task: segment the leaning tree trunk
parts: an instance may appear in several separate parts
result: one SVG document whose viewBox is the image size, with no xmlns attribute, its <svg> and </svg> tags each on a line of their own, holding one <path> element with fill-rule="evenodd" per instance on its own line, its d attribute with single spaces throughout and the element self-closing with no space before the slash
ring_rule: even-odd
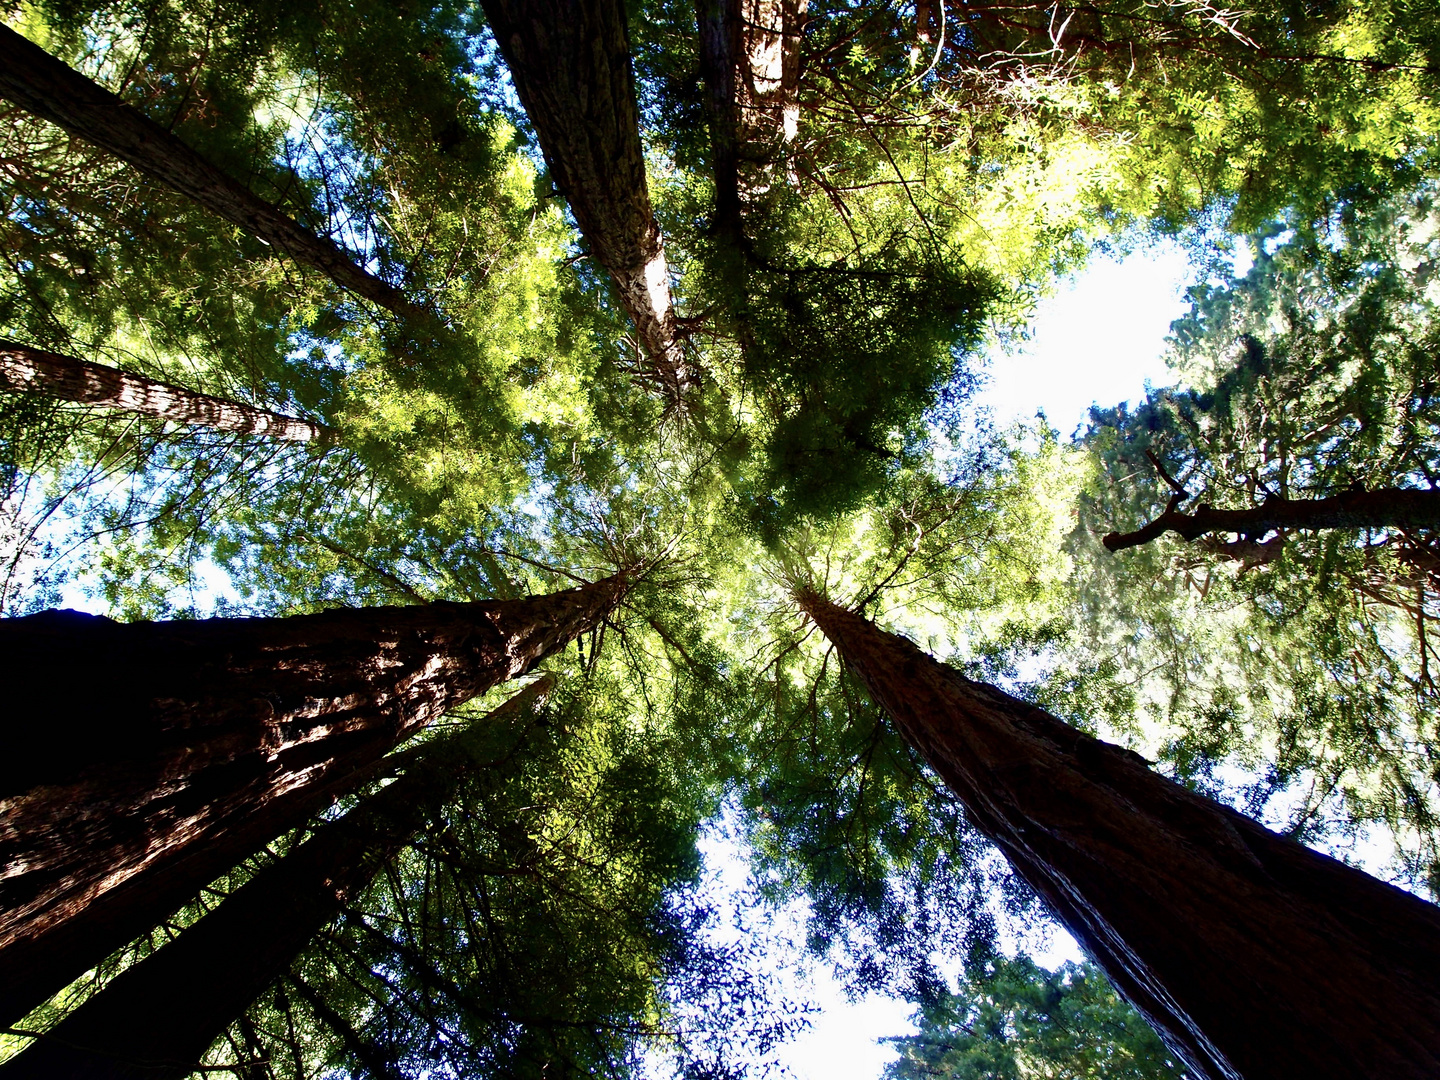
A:
<svg viewBox="0 0 1440 1080">
<path fill-rule="evenodd" d="M 188 1075 L 223 1031 L 269 986 L 284 975 L 314 935 L 339 914 L 423 826 L 429 810 L 451 798 L 463 780 L 483 765 L 463 734 L 427 745 L 400 777 L 262 871 L 174 940 L 126 971 L 15 1058 L 0 1067 L 2 1080 L 122 1080 L 140 1077 L 179 1080 Z M 554 681 L 546 677 L 529 686 L 467 730 L 508 721 L 548 692 Z"/>
<path fill-rule="evenodd" d="M 734 243 L 744 236 L 744 211 L 764 198 L 776 183 L 775 168 L 798 133 L 801 26 L 809 0 L 698 0 L 697 13 L 701 73 L 706 87 L 716 193 L 716 226 L 722 237 Z"/>
<path fill-rule="evenodd" d="M 64 400 L 157 417 L 180 425 L 204 427 L 220 431 L 261 435 L 278 440 L 327 442 L 334 433 L 323 425 L 190 390 L 109 367 L 7 341 L 0 341 L 0 390 L 37 393 Z"/>
<path fill-rule="evenodd" d="M 1390 1080 L 1440 1076 L 1440 909 L 1284 837 L 1151 771 L 1136 754 L 1101 742 L 992 687 L 966 679 L 906 641 L 811 593 L 798 596 L 801 604 L 914 746 L 965 805 L 971 821 L 1001 848 L 1019 874 L 1045 899 L 1127 998 L 1145 1013 L 1196 1074 L 1213 1080 L 1384 1077 Z"/>
<path fill-rule="evenodd" d="M 173 189 L 299 262 L 323 273 L 340 286 L 401 316 L 426 317 L 424 310 L 406 300 L 400 290 L 357 266 L 352 256 L 326 238 L 314 234 L 208 161 L 167 129 L 6 26 L 0 25 L 0 95 L 36 116 L 121 158 L 145 175 Z"/>
<path fill-rule="evenodd" d="M 565 196 L 595 259 L 611 275 L 647 360 L 636 373 L 673 404 L 680 407 L 699 382 L 685 359 L 678 335 L 662 238 L 653 214 L 639 132 L 639 116 L 623 0 L 481 0 L 558 190 Z"/>
<path fill-rule="evenodd" d="M 523 672 L 601 620 L 624 595 L 625 573 L 578 589 L 512 601 L 340 610 L 281 619 L 226 619 L 126 624 L 70 611 L 0 621 L 0 682 L 7 690 L 6 754 L 0 761 L 0 1023 L 10 1023 L 157 921 L 256 848 L 310 816 L 391 749 L 447 709 Z"/>
</svg>

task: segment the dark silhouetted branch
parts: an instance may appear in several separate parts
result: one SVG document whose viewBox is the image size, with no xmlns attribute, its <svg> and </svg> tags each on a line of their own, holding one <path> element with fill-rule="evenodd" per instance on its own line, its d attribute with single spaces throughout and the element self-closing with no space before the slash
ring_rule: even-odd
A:
<svg viewBox="0 0 1440 1080">
<path fill-rule="evenodd" d="M 1273 531 L 1331 529 L 1440 528 L 1440 490 L 1383 488 L 1370 491 L 1354 490 L 1321 499 L 1295 500 L 1272 496 L 1259 505 L 1245 510 L 1222 510 L 1200 503 L 1192 514 L 1177 509 L 1186 496 L 1182 488 L 1171 500 L 1164 513 L 1138 530 L 1128 533 L 1111 532 L 1101 542 L 1112 552 L 1143 545 L 1170 531 L 1191 542 L 1209 533 L 1234 533 L 1253 540 Z"/>
</svg>

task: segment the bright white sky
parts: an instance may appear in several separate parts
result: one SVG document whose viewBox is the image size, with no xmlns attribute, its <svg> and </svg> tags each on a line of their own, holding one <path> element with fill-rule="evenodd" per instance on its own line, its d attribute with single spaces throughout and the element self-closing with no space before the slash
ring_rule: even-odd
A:
<svg viewBox="0 0 1440 1080">
<path fill-rule="evenodd" d="M 1142 250 L 1120 261 L 1100 259 L 1060 292 L 1038 305 L 1030 339 L 1009 353 L 998 351 L 992 356 L 991 383 L 980 396 L 980 404 L 990 406 L 1002 427 L 1012 420 L 1031 420 L 1039 409 L 1063 436 L 1069 436 L 1084 419 L 1092 402 L 1108 406 L 1143 398 L 1147 380 L 1158 387 L 1172 380 L 1160 356 L 1170 323 L 1185 313 L 1184 291 L 1195 275 L 1182 251 L 1169 243 Z"/>
</svg>

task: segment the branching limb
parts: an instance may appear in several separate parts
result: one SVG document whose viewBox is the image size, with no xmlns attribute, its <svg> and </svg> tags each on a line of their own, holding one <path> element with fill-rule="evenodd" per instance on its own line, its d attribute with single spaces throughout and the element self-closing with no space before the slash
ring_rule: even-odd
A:
<svg viewBox="0 0 1440 1080">
<path fill-rule="evenodd" d="M 1165 512 L 1140 529 L 1130 533 L 1109 532 L 1101 542 L 1112 552 L 1143 545 L 1172 530 L 1191 542 L 1209 533 L 1233 533 L 1254 541 L 1270 532 L 1297 529 L 1335 529 L 1440 528 L 1440 491 L 1413 489 L 1385 488 L 1368 491 L 1358 488 L 1321 499 L 1289 499 L 1271 495 L 1257 506 L 1241 510 L 1221 510 L 1202 503 L 1190 514 L 1177 509 L 1186 496 L 1182 488 L 1173 496 Z"/>
</svg>

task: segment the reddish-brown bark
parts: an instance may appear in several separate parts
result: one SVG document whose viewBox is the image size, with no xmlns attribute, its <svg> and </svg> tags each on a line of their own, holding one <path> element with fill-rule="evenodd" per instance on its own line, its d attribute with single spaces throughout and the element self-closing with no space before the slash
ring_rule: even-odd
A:
<svg viewBox="0 0 1440 1080">
<path fill-rule="evenodd" d="M 972 823 L 999 846 L 1019 874 L 1045 899 L 1127 998 L 1146 1014 L 1197 1075 L 1217 1080 L 1360 1077 L 1415 1078 L 1440 1076 L 1440 909 L 1268 830 L 1249 819 L 1162 777 L 1127 750 L 1101 742 L 992 687 L 967 680 L 910 643 L 811 593 L 799 601 L 911 743 L 965 805 Z"/>
<path fill-rule="evenodd" d="M 1126 533 L 1112 532 L 1103 537 L 1103 545 L 1112 552 L 1142 545 L 1172 530 L 1191 542 L 1208 533 L 1237 533 L 1255 540 L 1272 531 L 1296 529 L 1323 529 L 1440 528 L 1440 490 L 1385 488 L 1370 490 L 1355 490 L 1324 498 L 1297 500 L 1271 496 L 1258 506 L 1237 510 L 1218 509 L 1200 503 L 1192 514 L 1178 509 L 1186 494 L 1178 491 L 1163 514 L 1137 531 Z"/>
<path fill-rule="evenodd" d="M 5 341 L 0 341 L 0 390 L 38 393 L 65 400 L 157 417 L 181 425 L 206 427 L 214 430 L 259 435 L 286 441 L 328 441 L 333 433 L 325 426 L 225 399 L 221 399 L 110 367 Z"/>
<path fill-rule="evenodd" d="M 677 328 L 662 237 L 652 211 L 639 132 L 639 117 L 623 0 L 482 0 L 482 5 L 534 129 L 557 188 L 565 196 L 595 259 L 612 277 L 647 361 L 636 373 L 675 405 L 682 405 L 699 383 L 685 359 Z"/>
<path fill-rule="evenodd" d="M 272 983 L 284 975 L 311 938 L 363 890 L 382 866 L 396 855 L 423 825 L 427 809 L 445 801 L 481 762 L 465 752 L 464 736 L 431 742 L 405 769 L 403 776 L 364 800 L 338 820 L 319 828 L 311 838 L 257 875 L 173 941 L 128 970 L 1 1069 L 3 1080 L 117 1080 L 136 1077 L 179 1080 L 188 1075 L 224 1029 Z M 507 722 L 549 691 L 554 682 L 546 676 L 479 721 L 478 726 Z"/>
<path fill-rule="evenodd" d="M 733 242 L 742 236 L 744 210 L 767 193 L 775 181 L 774 166 L 797 135 L 799 112 L 798 93 L 803 19 L 809 0 L 698 0 L 697 13 L 701 69 L 707 92 L 717 204 L 717 225 L 722 235 Z"/>
<path fill-rule="evenodd" d="M 0 25 L 0 95 L 36 116 L 119 157 L 145 175 L 185 195 L 213 213 L 304 264 L 325 274 L 340 286 L 401 316 L 428 318 L 425 312 L 405 299 L 401 290 L 365 271 L 335 243 L 308 230 L 198 154 L 174 134 L 6 26 Z"/>
<path fill-rule="evenodd" d="M 621 598 L 628 578 L 623 574 L 577 589 L 522 600 L 331 611 L 282 619 L 219 619 L 126 625 L 70 611 L 0 621 L 0 683 L 7 691 L 6 755 L 0 762 L 0 1022 L 10 1022 L 154 923 L 256 847 L 304 820 L 385 753 L 445 710 L 524 671 L 602 619 Z"/>
</svg>

